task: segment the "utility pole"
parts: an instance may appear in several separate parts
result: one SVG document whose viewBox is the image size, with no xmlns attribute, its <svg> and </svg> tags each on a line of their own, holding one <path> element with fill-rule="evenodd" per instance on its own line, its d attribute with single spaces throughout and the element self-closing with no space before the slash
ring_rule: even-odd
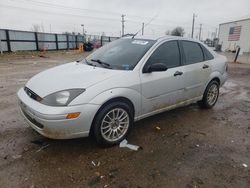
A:
<svg viewBox="0 0 250 188">
<path fill-rule="evenodd" d="M 144 35 L 144 21 L 142 24 L 142 35 Z"/>
<path fill-rule="evenodd" d="M 199 40 L 201 40 L 201 34 L 202 28 L 202 24 L 200 24 L 199 35 Z"/>
<path fill-rule="evenodd" d="M 84 29 L 84 24 L 81 24 L 81 25 L 83 28 L 83 37 L 85 32 Z"/>
<path fill-rule="evenodd" d="M 192 26 L 192 32 L 191 36 L 193 39 L 194 29 L 195 17 L 196 17 L 198 16 L 193 13 L 193 17 Z"/>
<path fill-rule="evenodd" d="M 122 23 L 122 36 L 124 36 L 124 26 L 125 20 L 124 19 L 125 15 L 123 14 L 121 15 L 122 19 L 121 21 Z"/>
<path fill-rule="evenodd" d="M 215 34 L 215 38 L 217 38 L 217 36 L 218 28 L 216 28 Z"/>
</svg>

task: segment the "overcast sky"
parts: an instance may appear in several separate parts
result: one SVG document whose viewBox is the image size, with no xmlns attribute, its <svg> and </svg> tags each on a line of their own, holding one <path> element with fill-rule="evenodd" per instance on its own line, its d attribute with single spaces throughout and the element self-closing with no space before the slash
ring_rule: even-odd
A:
<svg viewBox="0 0 250 188">
<path fill-rule="evenodd" d="M 186 36 L 189 36 L 191 32 L 192 16 L 194 12 L 197 16 L 195 22 L 195 32 L 194 36 L 198 35 L 200 23 L 202 26 L 202 37 L 205 38 L 217 29 L 219 24 L 225 22 L 245 17 L 250 17 L 250 0 L 0 0 L 0 28 L 14 29 L 19 30 L 31 30 L 33 24 L 37 24 L 42 25 L 45 32 L 59 33 L 66 32 L 82 32 L 81 24 L 84 24 L 87 34 L 101 34 L 103 31 L 107 35 L 119 36 L 121 31 L 121 14 L 125 14 L 125 33 L 134 33 L 140 29 L 143 22 L 147 23 L 153 19 L 153 20 L 145 29 L 145 34 L 163 34 L 168 30 L 170 30 L 177 26 L 182 26 L 185 30 Z"/>
</svg>

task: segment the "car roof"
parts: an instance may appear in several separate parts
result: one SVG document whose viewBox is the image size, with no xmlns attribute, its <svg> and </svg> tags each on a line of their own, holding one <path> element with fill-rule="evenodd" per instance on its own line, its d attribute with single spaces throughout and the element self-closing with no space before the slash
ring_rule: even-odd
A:
<svg viewBox="0 0 250 188">
<path fill-rule="evenodd" d="M 216 54 L 211 48 L 208 48 L 208 46 L 204 45 L 205 44 L 200 41 L 195 39 L 178 36 L 164 35 L 138 35 L 134 36 L 134 39 L 145 40 L 155 40 L 159 42 L 167 40 L 173 40 L 171 39 L 180 40 L 191 41 L 199 43 L 206 47 L 210 52 L 211 53 L 215 56 L 217 56 L 217 52 Z M 133 38 L 133 35 L 128 35 L 130 36 L 125 36 L 122 38 Z"/>
<path fill-rule="evenodd" d="M 149 40 L 155 40 L 159 41 L 166 40 L 174 39 L 179 40 L 187 40 L 197 42 L 201 43 L 200 42 L 200 41 L 190 38 L 187 38 L 179 36 L 163 35 L 136 35 L 134 38 L 134 39 Z M 124 38 L 132 38 L 134 37 L 132 36 L 128 36 L 126 37 Z"/>
</svg>

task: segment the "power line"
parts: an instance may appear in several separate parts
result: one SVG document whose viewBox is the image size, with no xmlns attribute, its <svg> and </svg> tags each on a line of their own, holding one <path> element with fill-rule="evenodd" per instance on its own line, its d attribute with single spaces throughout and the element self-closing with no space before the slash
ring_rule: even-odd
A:
<svg viewBox="0 0 250 188">
<path fill-rule="evenodd" d="M 142 26 L 144 27 L 139 30 L 133 35 L 133 37 L 137 35 L 142 29 L 144 29 L 144 28 L 145 27 L 149 25 L 158 15 L 156 15 L 152 18 L 151 19 L 148 23 L 147 23 L 144 25 Z"/>
<path fill-rule="evenodd" d="M 79 8 L 75 7 L 65 6 L 58 4 L 51 3 L 38 1 L 32 0 L 21 0 L 27 2 L 30 4 L 32 3 L 33 4 L 41 6 L 54 8 L 58 9 L 71 10 L 85 11 L 98 12 L 104 14 L 116 15 L 120 15 L 120 13 L 116 12 L 105 11 L 93 9 Z M 151 19 L 151 17 L 140 16 L 136 15 L 128 14 L 125 16 L 132 17 L 136 17 L 141 18 L 145 20 L 146 19 Z M 168 22 L 176 23 L 175 21 L 163 19 L 157 18 L 155 19 L 160 20 L 164 22 Z M 134 22 L 140 23 L 143 21 L 141 20 L 139 20 L 137 21 Z M 13 0 L 11 1 L 16 1 L 17 3 L 17 0 Z"/>
<path fill-rule="evenodd" d="M 76 7 L 65 6 L 58 4 L 51 3 L 38 1 L 30 0 L 22 0 L 28 2 L 29 4 L 32 3 L 37 5 L 44 6 L 44 5 L 48 7 L 59 8 L 65 9 L 69 9 L 83 11 L 90 11 L 94 12 L 93 11 L 102 13 L 116 15 L 120 14 L 120 13 L 105 11 L 93 9 L 80 8 Z M 15 1 L 17 0 L 13 0 L 11 1 Z"/>
<path fill-rule="evenodd" d="M 20 10 L 20 9 L 27 10 L 35 12 L 39 12 L 47 14 L 60 15 L 70 16 L 75 17 L 102 21 L 105 23 L 102 25 L 106 25 L 106 23 L 113 22 L 120 22 L 120 20 L 116 18 L 112 17 L 113 18 L 107 17 L 84 15 L 82 15 L 84 10 L 85 11 L 98 12 L 102 14 L 117 15 L 121 13 L 104 11 L 101 10 L 89 9 L 73 7 L 64 6 L 64 5 L 50 3 L 33 0 L 21 0 L 28 3 L 34 7 L 22 7 L 26 5 L 27 4 L 18 6 L 4 4 L 4 3 L 0 4 L 1 8 L 3 6 Z M 151 18 L 142 16 L 134 15 L 128 15 L 126 14 L 126 23 L 140 23 L 141 26 L 141 22 L 145 23 L 145 18 L 146 19 L 150 19 Z M 158 24 L 154 22 L 154 24 L 150 24 L 153 26 L 165 28 L 170 27 L 174 27 L 174 25 L 187 25 L 183 23 L 177 23 L 174 21 L 157 18 L 154 19 L 158 21 L 160 21 L 161 20 L 168 24 Z M 51 10 L 45 10 L 39 9 L 38 10 L 39 6 L 45 7 L 49 7 L 58 9 L 60 12 L 56 12 Z M 63 10 L 75 10 L 76 14 L 72 13 L 68 13 L 69 11 L 65 12 L 67 13 L 61 12 L 62 11 Z M 143 18 L 144 20 L 139 22 L 139 19 L 127 19 L 129 17 L 134 17 Z M 193 23 L 192 30 L 192 34 L 196 28 L 195 27 Z M 19 2 L 21 1 L 14 0 L 9 1 L 12 2 Z M 198 16 L 194 14 L 193 16 L 195 16 L 193 20 L 194 22 L 196 17 Z M 97 24 L 91 24 L 97 26 L 99 25 Z M 206 26 L 203 25 L 203 30 Z M 127 25 L 125 27 L 129 29 Z M 169 24 L 169 23 L 173 23 L 174 24 Z M 117 23 L 117 27 L 118 29 L 118 25 Z"/>
<path fill-rule="evenodd" d="M 82 17 L 90 19 L 103 20 L 101 21 L 106 20 L 118 22 L 119 21 L 118 19 L 108 18 L 104 18 L 96 17 L 81 15 L 73 14 L 65 13 L 51 12 L 43 10 L 35 10 L 31 8 L 24 7 L 20 7 L 9 5 L 0 4 L 0 6 L 3 6 L 11 8 L 20 9 L 30 10 L 36 12 L 38 11 L 39 12 L 47 13 L 52 14 L 63 15 L 67 16 Z"/>
</svg>

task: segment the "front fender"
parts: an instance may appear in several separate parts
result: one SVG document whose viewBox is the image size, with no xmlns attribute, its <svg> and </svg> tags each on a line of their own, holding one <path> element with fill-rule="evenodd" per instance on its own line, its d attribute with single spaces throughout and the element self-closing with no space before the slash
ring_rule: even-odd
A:
<svg viewBox="0 0 250 188">
<path fill-rule="evenodd" d="M 94 104 L 101 105 L 101 106 L 108 101 L 115 98 L 120 97 L 126 98 L 131 101 L 134 107 L 135 113 L 135 117 L 139 116 L 140 115 L 141 103 L 141 95 L 138 91 L 128 88 L 114 88 L 103 92 L 94 97 L 91 101 L 89 101 L 90 104 Z"/>
</svg>

